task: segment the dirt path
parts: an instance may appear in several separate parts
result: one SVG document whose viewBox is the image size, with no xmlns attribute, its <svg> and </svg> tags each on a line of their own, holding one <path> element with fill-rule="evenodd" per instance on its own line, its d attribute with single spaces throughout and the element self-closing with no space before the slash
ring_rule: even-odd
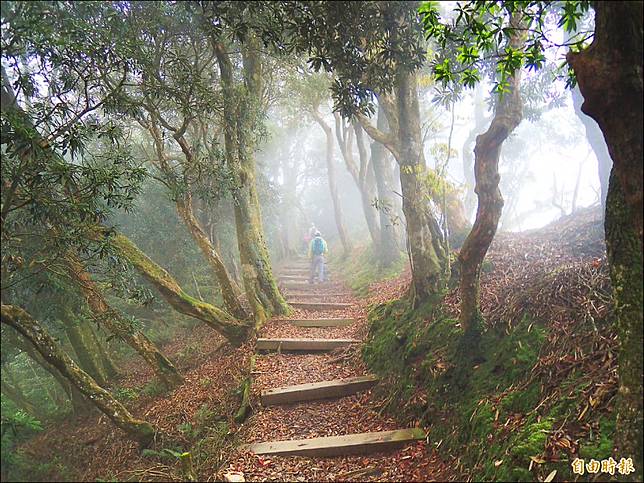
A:
<svg viewBox="0 0 644 483">
<path fill-rule="evenodd" d="M 316 400 L 264 407 L 259 403 L 262 392 L 277 387 L 347 378 L 366 375 L 368 371 L 360 357 L 360 343 L 326 352 L 309 353 L 297 352 L 260 352 L 256 357 L 252 391 L 255 404 L 253 413 L 239 434 L 246 443 L 284 441 L 403 429 L 395 420 L 379 413 L 378 401 L 370 389 L 340 398 Z M 241 448 L 232 456 L 230 466 L 216 475 L 216 479 L 223 479 L 225 474 L 242 476 L 248 481 L 432 481 L 445 479 L 446 467 L 423 440 L 405 444 L 398 449 L 377 452 L 367 449 L 364 455 L 322 457 L 316 456 L 285 456 L 255 454 L 246 447 Z M 259 334 L 259 338 L 348 339 L 364 340 L 367 333 L 365 308 L 361 304 L 339 280 L 333 280 L 324 284 L 287 288 L 285 292 L 290 302 L 300 300 L 350 303 L 350 307 L 339 310 L 297 310 L 289 317 L 269 321 Z M 350 325 L 338 327 L 296 327 L 290 321 L 300 319 L 321 319 L 326 318 L 348 318 L 355 319 Z M 279 273 L 293 273 L 303 262 L 290 262 Z M 288 283 L 299 283 L 290 274 Z M 317 293 L 318 297 L 293 295 Z"/>
</svg>

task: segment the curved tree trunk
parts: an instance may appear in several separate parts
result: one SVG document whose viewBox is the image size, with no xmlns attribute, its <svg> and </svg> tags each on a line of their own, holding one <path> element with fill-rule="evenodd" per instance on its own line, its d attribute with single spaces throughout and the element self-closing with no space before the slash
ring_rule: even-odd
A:
<svg viewBox="0 0 644 483">
<path fill-rule="evenodd" d="M 381 267 L 388 267 L 397 260 L 400 254 L 397 241 L 397 230 L 392 219 L 395 215 L 396 207 L 396 201 L 393 197 L 392 176 L 391 171 L 388 166 L 387 153 L 384 146 L 378 142 L 374 141 L 370 145 L 371 153 L 371 163 L 373 168 L 378 196 L 379 207 L 378 211 L 380 220 L 381 262 Z M 382 106 L 379 105 L 378 109 L 377 128 L 384 133 L 388 128 L 386 118 Z"/>
<path fill-rule="evenodd" d="M 574 70 L 584 100 L 582 111 L 594 119 L 603 133 L 613 164 L 605 214 L 606 242 L 616 307 L 617 323 L 620 338 L 618 419 L 616 440 L 619 453 L 625 457 L 633 457 L 636 472 L 632 477 L 635 481 L 642 478 L 644 465 L 642 386 L 643 360 L 641 347 L 642 335 L 642 248 L 643 130 L 643 79 L 642 75 L 644 2 L 594 2 L 595 16 L 595 35 L 591 46 L 578 53 L 568 53 L 567 60 Z"/>
<path fill-rule="evenodd" d="M 407 224 L 408 241 L 412 271 L 412 284 L 410 291 L 414 306 L 424 303 L 432 296 L 444 288 L 447 274 L 447 256 L 440 228 L 429 207 L 430 196 L 425 182 L 426 166 L 422 145 L 416 75 L 400 71 L 396 76 L 396 84 L 399 127 L 398 132 L 400 175 L 403 203 L 403 210 Z"/>
<path fill-rule="evenodd" d="M 52 376 L 59 384 L 70 401 L 75 414 L 83 414 L 87 412 L 90 407 L 88 402 L 76 387 L 75 387 L 53 366 L 49 363 L 34 349 L 33 345 L 29 343 L 21 336 L 14 332 L 11 334 L 7 333 L 2 335 L 9 337 L 11 341 L 10 343 L 26 354 L 33 361 Z M 61 408 L 66 401 L 57 397 L 54 402 Z"/>
<path fill-rule="evenodd" d="M 366 151 L 361 126 L 356 122 L 352 123 L 358 147 L 360 164 L 358 168 L 355 162 L 352 149 L 352 137 L 348 126 L 345 126 L 338 112 L 334 112 L 335 124 L 335 133 L 342 157 L 348 170 L 352 177 L 359 191 L 364 215 L 372 242 L 377 252 L 380 252 L 380 231 L 376 211 L 371 202 L 373 195 L 374 180 L 373 169 Z"/>
<path fill-rule="evenodd" d="M 460 288 L 461 304 L 460 323 L 465 334 L 476 334 L 480 331 L 479 322 L 481 317 L 479 307 L 479 285 L 481 265 L 497 230 L 502 211 L 503 201 L 499 187 L 500 178 L 498 168 L 501 148 L 504 141 L 522 120 L 522 102 L 520 92 L 521 73 L 518 69 L 509 81 L 508 92 L 498 99 L 495 115 L 487 131 L 477 137 L 475 149 L 475 176 L 476 184 L 475 191 L 478 197 L 478 206 L 475 222 L 459 253 L 460 269 Z M 522 48 L 525 42 L 525 37 L 519 29 L 510 34 L 509 44 L 514 48 Z M 518 29 L 521 23 L 521 19 L 513 15 L 510 21 L 510 27 Z"/>
<path fill-rule="evenodd" d="M 279 290 L 271 268 L 270 258 L 264 238 L 258 197 L 256 187 L 253 133 L 256 127 L 253 119 L 258 116 L 256 111 L 260 109 L 262 93 L 261 74 L 261 61 L 259 55 L 259 44 L 252 34 L 243 50 L 243 58 L 245 86 L 242 92 L 235 88 L 232 63 L 223 45 L 217 41 L 213 44 L 220 69 L 222 86 L 225 94 L 224 111 L 224 137 L 227 161 L 236 178 L 236 186 L 233 190 L 233 204 L 236 224 L 238 244 L 242 266 L 242 277 L 246 294 L 257 323 L 261 324 L 265 319 L 273 314 L 286 314 L 290 310 Z"/>
<path fill-rule="evenodd" d="M 251 330 L 251 326 L 238 321 L 226 312 L 212 305 L 198 300 L 185 293 L 169 273 L 144 254 L 133 242 L 123 235 L 115 232 L 111 232 L 110 243 L 120 250 L 119 254 L 129 261 L 139 272 L 143 277 L 157 289 L 168 303 L 177 311 L 203 321 L 234 344 L 239 344 L 245 340 Z M 105 228 L 105 234 L 110 232 Z"/>
<path fill-rule="evenodd" d="M 331 127 L 325 122 L 317 111 L 317 107 L 310 111 L 314 119 L 324 131 L 326 138 L 326 159 L 328 183 L 334 210 L 334 218 L 345 256 L 351 252 L 352 246 L 346 231 L 344 220 L 337 187 L 333 152 L 334 144 L 334 139 Z"/>
<path fill-rule="evenodd" d="M 0 310 L 1 322 L 12 327 L 31 342 L 44 359 L 55 367 L 117 426 L 142 445 L 149 445 L 154 438 L 155 430 L 151 424 L 134 418 L 125 407 L 108 392 L 102 388 L 69 357 L 39 323 L 23 310 L 14 306 L 2 304 Z"/>
<path fill-rule="evenodd" d="M 22 409 L 32 416 L 41 421 L 45 420 L 45 415 L 39 407 L 27 399 L 22 390 L 13 376 L 9 371 L 5 369 L 2 374 L 0 382 L 2 394 L 12 400 L 18 408 Z"/>
<path fill-rule="evenodd" d="M 143 332 L 133 329 L 130 323 L 118 312 L 109 306 L 103 295 L 89 274 L 76 257 L 71 256 L 66 259 L 69 274 L 79 287 L 85 298 L 92 312 L 99 322 L 111 332 L 123 340 L 129 345 L 145 360 L 162 383 L 169 389 L 183 383 L 183 378 L 175 367 L 147 337 Z"/>
<path fill-rule="evenodd" d="M 575 112 L 578 117 L 584 126 L 587 139 L 594 153 L 598 163 L 598 176 L 600 183 L 600 199 L 603 210 L 605 212 L 610 173 L 612 166 L 612 161 L 607 146 L 600 128 L 594 120 L 585 114 L 581 109 L 583 98 L 577 85 L 571 92 Z"/>
<path fill-rule="evenodd" d="M 243 320 L 247 319 L 248 315 L 241 304 L 229 273 L 219 255 L 215 250 L 208 237 L 195 217 L 192 208 L 192 198 L 189 192 L 182 201 L 180 198 L 176 200 L 177 211 L 187 226 L 190 232 L 210 266 L 217 279 L 222 295 L 224 306 L 229 313 L 238 319 Z"/>
</svg>

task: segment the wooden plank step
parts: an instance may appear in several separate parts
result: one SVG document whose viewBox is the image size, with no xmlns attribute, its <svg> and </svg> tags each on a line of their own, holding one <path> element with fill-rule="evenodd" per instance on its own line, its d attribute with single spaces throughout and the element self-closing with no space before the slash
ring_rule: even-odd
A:
<svg viewBox="0 0 644 483">
<path fill-rule="evenodd" d="M 285 269 L 278 271 L 279 275 L 288 276 L 307 276 L 310 274 L 310 270 L 307 268 L 300 268 L 296 269 L 290 268 L 292 269 Z"/>
<path fill-rule="evenodd" d="M 286 282 L 286 281 L 293 282 L 307 282 L 308 284 L 309 277 L 305 275 L 280 275 L 279 279 Z"/>
<path fill-rule="evenodd" d="M 355 319 L 341 318 L 335 319 L 307 319 L 289 320 L 288 322 L 293 325 L 300 327 L 333 327 L 346 326 L 350 325 L 355 322 Z"/>
<path fill-rule="evenodd" d="M 306 310 L 339 310 L 351 308 L 352 304 L 348 303 L 338 303 L 324 302 L 302 301 L 289 301 L 288 304 L 294 308 L 298 308 Z"/>
<path fill-rule="evenodd" d="M 257 443 L 249 445 L 248 449 L 256 454 L 315 456 L 327 457 L 332 456 L 362 454 L 393 449 L 414 441 L 426 439 L 425 432 L 419 427 L 399 430 L 364 433 L 327 437 Z"/>
<path fill-rule="evenodd" d="M 353 394 L 369 389 L 378 382 L 378 378 L 374 376 L 363 376 L 350 378 L 332 380 L 315 383 L 310 383 L 273 388 L 261 393 L 261 401 L 264 406 L 275 405 L 329 398 L 337 398 Z"/>
<path fill-rule="evenodd" d="M 257 350 L 282 350 L 305 351 L 319 351 L 332 350 L 341 347 L 360 342 L 359 340 L 349 339 L 306 339 L 286 338 L 276 339 L 258 338 L 256 345 Z"/>
<path fill-rule="evenodd" d="M 313 291 L 309 292 L 294 292 L 288 291 L 287 297 L 296 298 L 300 297 L 305 298 L 338 297 L 346 297 L 351 294 L 347 292 L 317 292 Z"/>
</svg>

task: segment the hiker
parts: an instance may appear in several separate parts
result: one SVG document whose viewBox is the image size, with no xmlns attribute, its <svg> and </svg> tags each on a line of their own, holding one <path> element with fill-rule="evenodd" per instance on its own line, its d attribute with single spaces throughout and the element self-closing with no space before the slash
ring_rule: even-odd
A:
<svg viewBox="0 0 644 483">
<path fill-rule="evenodd" d="M 314 279 L 317 275 L 318 282 L 324 282 L 325 278 L 324 255 L 328 253 L 328 249 L 326 241 L 321 236 L 320 232 L 316 231 L 312 240 L 311 240 L 309 245 L 308 256 L 311 263 L 310 268 L 310 272 L 309 283 L 313 283 Z M 317 274 L 319 269 L 319 275 Z"/>
</svg>

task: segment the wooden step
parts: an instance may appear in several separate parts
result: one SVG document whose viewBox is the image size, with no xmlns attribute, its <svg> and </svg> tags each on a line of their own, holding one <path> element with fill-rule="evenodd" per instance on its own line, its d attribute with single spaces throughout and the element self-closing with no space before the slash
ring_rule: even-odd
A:
<svg viewBox="0 0 644 483">
<path fill-rule="evenodd" d="M 374 376 L 362 376 L 358 377 L 332 380 L 315 383 L 310 383 L 281 387 L 270 389 L 261 393 L 261 401 L 264 406 L 275 405 L 329 398 L 337 398 L 353 394 L 370 388 L 376 384 L 379 379 Z"/>
<path fill-rule="evenodd" d="M 290 269 L 285 269 L 278 271 L 279 275 L 286 276 L 307 276 L 310 274 L 310 270 L 307 268 L 300 268 L 296 269 L 292 268 Z"/>
<path fill-rule="evenodd" d="M 359 340 L 349 339 L 306 339 L 286 338 L 276 339 L 258 338 L 256 345 L 257 350 L 281 350 L 290 351 L 321 351 L 332 350 L 341 347 L 360 342 Z"/>
<path fill-rule="evenodd" d="M 332 456 L 362 454 L 393 449 L 414 441 L 426 439 L 425 431 L 420 428 L 411 428 L 399 430 L 364 433 L 327 437 L 257 443 L 249 445 L 248 449 L 256 454 L 315 456 L 327 457 Z"/>
<path fill-rule="evenodd" d="M 308 284 L 309 277 L 306 275 L 280 275 L 279 279 L 286 282 L 307 282 Z"/>
<path fill-rule="evenodd" d="M 295 308 L 306 310 L 341 310 L 350 308 L 353 305 L 349 303 L 338 303 L 324 302 L 302 301 L 288 301 L 289 305 Z"/>
<path fill-rule="evenodd" d="M 327 297 L 325 298 L 334 297 L 346 297 L 350 295 L 349 293 L 345 292 L 328 292 L 330 293 L 322 292 L 294 292 L 288 291 L 286 295 L 291 298 L 320 298 Z"/>
<path fill-rule="evenodd" d="M 341 318 L 335 319 L 305 319 L 289 320 L 288 322 L 293 325 L 300 327 L 335 327 L 346 326 L 350 325 L 355 322 L 355 319 Z"/>
</svg>

